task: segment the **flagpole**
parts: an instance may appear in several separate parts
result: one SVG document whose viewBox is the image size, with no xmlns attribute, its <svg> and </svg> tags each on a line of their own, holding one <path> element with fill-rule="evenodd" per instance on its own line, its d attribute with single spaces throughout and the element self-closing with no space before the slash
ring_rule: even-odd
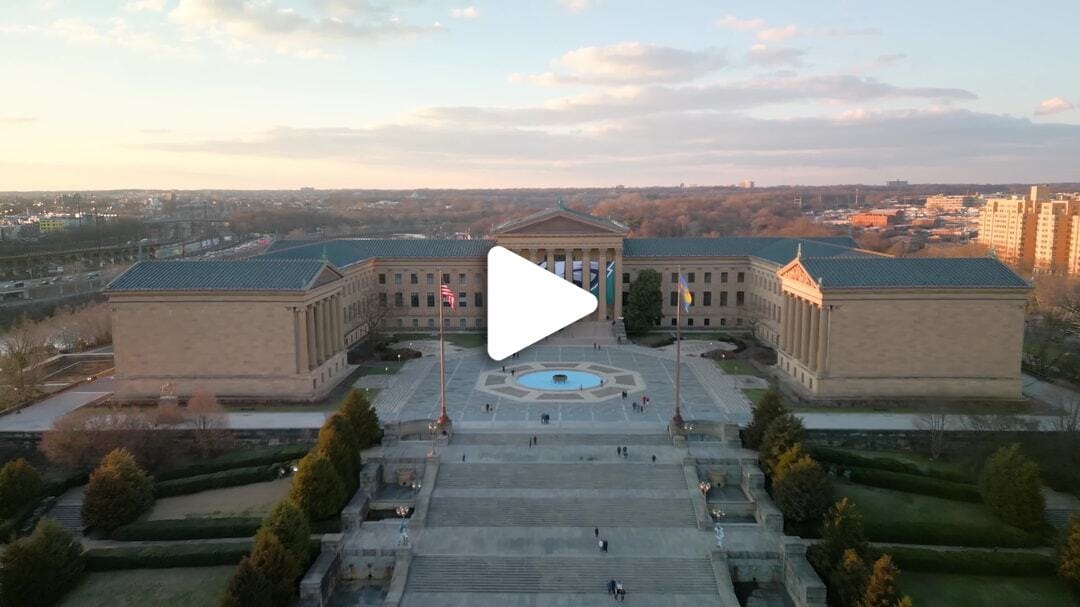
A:
<svg viewBox="0 0 1080 607">
<path fill-rule="evenodd" d="M 446 410 L 445 383 L 445 359 L 443 310 L 444 296 L 442 291 L 443 287 L 443 275 L 440 268 L 438 272 L 440 289 L 439 287 L 438 307 L 439 313 L 439 355 L 440 377 L 440 413 L 435 423 L 442 428 L 451 423 Z"/>
<path fill-rule="evenodd" d="M 681 415 L 680 393 L 681 381 L 681 310 L 683 301 L 682 284 L 681 265 L 677 267 L 677 274 L 676 321 L 676 354 L 675 377 L 675 406 L 674 413 L 671 423 L 678 432 L 682 431 L 684 425 L 684 421 Z"/>
</svg>

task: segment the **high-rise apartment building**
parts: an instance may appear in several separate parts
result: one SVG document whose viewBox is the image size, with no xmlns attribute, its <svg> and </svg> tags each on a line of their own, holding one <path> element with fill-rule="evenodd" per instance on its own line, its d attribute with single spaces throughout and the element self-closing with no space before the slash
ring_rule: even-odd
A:
<svg viewBox="0 0 1080 607">
<path fill-rule="evenodd" d="M 1080 274 L 1080 197 L 1061 195 L 1052 200 L 1046 186 L 1033 186 L 1028 195 L 989 199 L 982 210 L 978 241 L 988 246 L 1005 262 L 1020 268 L 1030 268 L 1043 273 Z"/>
<path fill-rule="evenodd" d="M 958 195 L 951 196 L 947 195 L 928 196 L 925 207 L 927 212 L 936 213 L 948 213 L 962 211 L 964 208 L 977 206 L 982 200 L 976 196 Z"/>
</svg>

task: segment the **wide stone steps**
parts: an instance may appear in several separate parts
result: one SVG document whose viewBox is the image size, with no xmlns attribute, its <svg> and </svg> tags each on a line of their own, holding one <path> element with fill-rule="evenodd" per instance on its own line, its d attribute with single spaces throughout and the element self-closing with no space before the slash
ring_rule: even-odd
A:
<svg viewBox="0 0 1080 607">
<path fill-rule="evenodd" d="M 582 594 L 605 593 L 608 580 L 614 579 L 622 582 L 629 595 L 636 593 L 667 593 L 716 595 L 718 591 L 709 559 L 677 558 L 580 557 L 485 557 L 417 556 L 412 559 L 405 592 L 484 593 L 563 593 Z"/>
<path fill-rule="evenodd" d="M 77 535 L 82 535 L 83 525 L 81 517 L 81 504 L 77 503 L 57 503 L 46 515 L 47 517 L 56 520 L 59 525 L 66 530 Z"/>
<path fill-rule="evenodd" d="M 537 433 L 539 447 L 572 445 L 595 446 L 631 446 L 638 445 L 671 446 L 671 439 L 663 434 L 598 434 L 582 433 L 548 434 Z M 465 432 L 459 431 L 453 436 L 452 445 L 491 445 L 495 446 L 508 445 L 527 446 L 528 440 L 534 434 L 490 432 Z"/>
<path fill-rule="evenodd" d="M 426 525 L 433 527 L 452 527 L 456 526 L 483 527 L 693 527 L 696 523 L 689 498 L 675 499 L 631 498 L 619 499 L 583 498 L 485 498 L 435 497 L 431 500 Z"/>
<path fill-rule="evenodd" d="M 437 481 L 437 489 L 579 489 L 624 490 L 636 488 L 655 490 L 686 491 L 685 477 L 681 466 L 660 464 L 589 464 L 585 463 L 551 464 L 468 464 L 444 464 L 440 466 Z"/>
</svg>

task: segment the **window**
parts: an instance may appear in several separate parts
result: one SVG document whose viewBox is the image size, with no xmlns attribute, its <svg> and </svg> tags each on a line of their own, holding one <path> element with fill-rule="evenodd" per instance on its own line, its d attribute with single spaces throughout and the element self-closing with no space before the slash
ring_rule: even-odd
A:
<svg viewBox="0 0 1080 607">
<path fill-rule="evenodd" d="M 475 282 L 478 286 L 484 284 L 483 278 L 483 274 L 479 273 L 475 274 Z"/>
<path fill-rule="evenodd" d="M 427 307 L 432 308 L 430 307 L 435 307 L 435 294 L 433 293 L 428 293 L 427 296 Z"/>
<path fill-rule="evenodd" d="M 399 308 L 403 306 L 403 293 L 397 291 L 394 295 L 394 305 Z"/>
<path fill-rule="evenodd" d="M 702 306 L 711 306 L 712 297 L 712 293 L 710 291 L 706 291 L 702 293 L 703 297 L 703 301 Z"/>
<path fill-rule="evenodd" d="M 694 325 L 694 319 L 692 318 L 688 318 L 687 321 L 687 326 L 689 327 Z"/>
<path fill-rule="evenodd" d="M 397 272 L 394 276 L 394 284 L 397 285 L 401 285 L 402 283 L 402 274 L 398 273 Z"/>
<path fill-rule="evenodd" d="M 704 326 L 710 326 L 711 322 L 710 323 L 710 318 L 705 318 L 703 322 Z"/>
<path fill-rule="evenodd" d="M 442 284 L 450 284 L 450 274 L 448 273 L 443 273 L 442 276 Z"/>
<path fill-rule="evenodd" d="M 728 292 L 722 291 L 720 294 L 720 307 L 724 307 L 728 306 Z"/>
<path fill-rule="evenodd" d="M 382 292 L 378 294 L 379 298 L 379 303 L 380 307 L 387 307 L 387 294 L 384 292 Z"/>
<path fill-rule="evenodd" d="M 629 284 L 631 281 L 629 272 L 623 272 L 622 275 L 622 280 L 623 284 Z"/>
<path fill-rule="evenodd" d="M 396 321 L 397 328 L 398 327 L 403 327 L 403 319 L 399 318 Z"/>
<path fill-rule="evenodd" d="M 622 298 L 622 305 L 625 307 L 629 305 L 629 292 L 624 292 L 621 294 Z"/>
<path fill-rule="evenodd" d="M 458 295 L 457 302 L 458 306 L 462 308 L 466 308 L 468 304 L 468 294 L 464 292 L 460 292 Z"/>
<path fill-rule="evenodd" d="M 741 318 L 737 318 L 736 321 L 736 325 L 740 325 L 740 327 L 743 323 L 743 319 Z"/>
<path fill-rule="evenodd" d="M 678 295 L 677 291 L 671 291 L 670 294 L 670 306 L 676 306 L 677 304 L 677 299 Z"/>
<path fill-rule="evenodd" d="M 677 324 L 677 319 L 673 317 L 670 321 L 671 326 L 676 326 Z"/>
<path fill-rule="evenodd" d="M 463 329 L 467 329 L 467 319 L 463 318 L 461 318 L 459 323 L 460 329 L 465 330 Z"/>
<path fill-rule="evenodd" d="M 484 296 L 482 292 L 475 292 L 474 295 L 474 307 L 483 307 L 484 303 Z"/>
<path fill-rule="evenodd" d="M 728 272 L 721 272 L 720 275 L 720 282 L 723 283 L 727 283 L 728 281 Z"/>
<path fill-rule="evenodd" d="M 721 318 L 720 321 L 720 326 L 726 326 L 727 322 L 726 323 L 726 318 Z"/>
<path fill-rule="evenodd" d="M 434 284 L 434 274 L 429 272 L 426 276 L 426 281 L 428 285 L 430 285 Z"/>
<path fill-rule="evenodd" d="M 736 306 L 743 306 L 745 303 L 745 292 L 741 291 L 736 291 Z"/>
<path fill-rule="evenodd" d="M 478 329 L 482 328 L 483 324 L 483 319 L 481 318 L 476 318 L 475 323 L 476 328 Z"/>
<path fill-rule="evenodd" d="M 712 281 L 712 273 L 710 272 L 705 272 L 703 278 L 703 282 L 706 283 L 711 283 Z"/>
<path fill-rule="evenodd" d="M 465 284 L 467 279 L 465 273 L 459 273 L 459 284 Z"/>
<path fill-rule="evenodd" d="M 690 271 L 687 275 L 687 283 L 690 284 L 695 283 L 695 273 Z"/>
<path fill-rule="evenodd" d="M 451 322 L 449 318 L 444 318 L 443 320 L 443 324 L 444 328 L 450 328 L 450 322 Z"/>
<path fill-rule="evenodd" d="M 419 326 L 419 319 L 417 318 L 413 318 L 412 321 L 412 327 L 414 328 L 418 328 Z"/>
<path fill-rule="evenodd" d="M 410 273 L 410 284 L 418 284 L 418 276 L 416 273 L 412 273 L 411 275 Z"/>
<path fill-rule="evenodd" d="M 678 281 L 678 273 L 676 272 L 672 272 L 671 275 L 671 282 L 673 283 L 677 283 Z"/>
<path fill-rule="evenodd" d="M 378 276 L 378 284 L 386 284 L 386 274 L 381 272 Z"/>
<path fill-rule="evenodd" d="M 435 329 L 435 319 L 433 318 L 429 318 L 428 321 L 428 327 L 433 329 L 434 327 Z"/>
<path fill-rule="evenodd" d="M 418 293 L 412 293 L 410 296 L 410 307 L 414 308 L 418 308 L 420 305 L 420 298 Z"/>
<path fill-rule="evenodd" d="M 741 283 L 745 282 L 745 273 L 743 272 L 738 272 L 737 275 L 737 283 Z"/>
</svg>

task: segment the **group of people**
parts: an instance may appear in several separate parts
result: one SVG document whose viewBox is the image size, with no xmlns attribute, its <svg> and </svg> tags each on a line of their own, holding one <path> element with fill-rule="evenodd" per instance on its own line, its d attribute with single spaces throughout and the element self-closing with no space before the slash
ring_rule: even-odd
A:
<svg viewBox="0 0 1080 607">
<path fill-rule="evenodd" d="M 608 594 L 614 597 L 615 601 L 625 601 L 626 593 L 625 589 L 620 581 L 619 581 L 613 579 L 608 581 Z"/>
<path fill-rule="evenodd" d="M 541 424 L 545 425 L 549 424 L 550 420 L 550 415 L 545 413 L 541 414 L 540 418 Z"/>
<path fill-rule="evenodd" d="M 489 403 L 485 403 L 484 407 L 484 411 L 489 413 L 494 412 L 494 406 Z"/>
<path fill-rule="evenodd" d="M 529 446 L 530 448 L 538 444 L 538 437 L 536 436 L 532 436 L 529 440 Z"/>
</svg>

